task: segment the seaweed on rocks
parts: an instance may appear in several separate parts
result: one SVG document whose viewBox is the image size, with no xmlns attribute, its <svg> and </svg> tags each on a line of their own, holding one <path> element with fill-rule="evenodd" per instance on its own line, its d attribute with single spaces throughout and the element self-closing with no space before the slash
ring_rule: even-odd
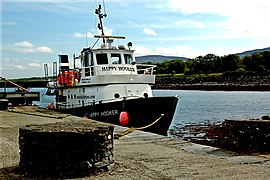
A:
<svg viewBox="0 0 270 180">
<path fill-rule="evenodd" d="M 188 141 L 195 143 L 216 147 L 239 152 L 270 152 L 270 119 L 268 115 L 266 115 L 256 119 L 242 120 L 227 120 L 218 123 L 210 122 L 197 123 L 181 125 L 179 124 L 172 128 L 174 129 L 169 131 L 170 136 Z"/>
</svg>

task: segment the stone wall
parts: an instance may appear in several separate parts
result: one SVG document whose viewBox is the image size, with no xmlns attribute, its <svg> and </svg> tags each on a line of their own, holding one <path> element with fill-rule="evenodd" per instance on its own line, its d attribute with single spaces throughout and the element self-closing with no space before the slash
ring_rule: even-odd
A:
<svg viewBox="0 0 270 180">
<path fill-rule="evenodd" d="M 223 133 L 222 138 L 222 144 L 223 148 L 236 151 L 245 152 L 270 152 L 270 120 L 226 120 L 223 124 L 224 135 Z"/>
<path fill-rule="evenodd" d="M 270 91 L 270 78 L 264 77 L 241 77 L 243 76 L 238 77 L 216 76 L 185 76 L 177 77 L 171 76 L 173 77 L 156 77 L 156 84 L 152 86 L 154 90 L 155 89 L 168 89 L 191 90 L 210 90 L 208 91 L 214 90 L 237 91 Z"/>
<path fill-rule="evenodd" d="M 28 175 L 38 177 L 68 177 L 88 175 L 92 172 L 99 169 L 105 169 L 114 163 L 113 150 L 113 126 L 89 120 L 83 120 L 81 121 L 75 121 L 71 123 L 60 123 L 44 125 L 37 125 L 20 128 L 19 133 L 20 157 L 20 162 L 19 167 L 22 172 Z"/>
</svg>

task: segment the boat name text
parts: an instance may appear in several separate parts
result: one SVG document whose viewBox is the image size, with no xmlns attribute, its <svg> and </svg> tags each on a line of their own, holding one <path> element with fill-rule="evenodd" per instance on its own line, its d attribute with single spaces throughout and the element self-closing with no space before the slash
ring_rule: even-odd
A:
<svg viewBox="0 0 270 180">
<path fill-rule="evenodd" d="M 91 96 L 87 95 L 79 95 L 78 94 L 77 99 L 95 99 L 95 95 L 89 95 Z"/>
<path fill-rule="evenodd" d="M 130 71 L 135 72 L 135 68 L 131 67 L 119 66 L 120 67 L 114 66 L 105 66 L 107 67 L 102 67 L 102 71 L 118 71 L 116 70 L 121 71 Z"/>
<path fill-rule="evenodd" d="M 80 80 L 83 82 L 81 83 L 90 83 L 90 80 L 92 79 L 88 78 L 84 78 Z"/>
<path fill-rule="evenodd" d="M 96 112 L 92 112 L 88 114 L 89 118 L 102 117 L 111 116 L 118 115 L 118 110 L 107 110 L 109 111 Z"/>
</svg>

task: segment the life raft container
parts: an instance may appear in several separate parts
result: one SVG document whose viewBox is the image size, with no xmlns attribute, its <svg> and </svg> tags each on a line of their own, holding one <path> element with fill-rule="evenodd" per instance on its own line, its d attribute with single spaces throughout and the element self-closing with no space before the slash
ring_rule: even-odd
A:
<svg viewBox="0 0 270 180">
<path fill-rule="evenodd" d="M 59 73 L 58 77 L 57 78 L 58 83 L 62 85 L 69 86 L 73 86 L 75 83 L 75 72 L 73 71 L 67 71 Z"/>
</svg>

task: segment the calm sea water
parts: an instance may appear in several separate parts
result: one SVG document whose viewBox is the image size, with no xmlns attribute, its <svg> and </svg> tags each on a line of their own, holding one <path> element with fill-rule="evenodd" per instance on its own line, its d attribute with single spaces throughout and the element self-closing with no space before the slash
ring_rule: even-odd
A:
<svg viewBox="0 0 270 180">
<path fill-rule="evenodd" d="M 180 98 L 173 121 L 171 125 L 171 130 L 176 126 L 182 126 L 187 124 L 207 122 L 211 122 L 215 123 L 224 121 L 226 119 L 239 119 L 239 120 L 260 118 L 264 115 L 270 115 L 270 92 L 247 92 L 241 91 L 237 92 L 233 91 L 208 91 L 174 90 L 153 90 L 154 96 L 179 96 Z M 45 88 L 34 88 L 29 91 L 39 91 L 41 94 L 41 102 L 33 102 L 41 106 L 47 106 L 49 103 L 54 102 L 54 96 L 45 96 L 46 90 Z M 11 88 L 7 88 L 10 90 Z"/>
<path fill-rule="evenodd" d="M 207 91 L 165 90 L 153 90 L 154 96 L 171 96 L 178 95 L 180 98 L 173 121 L 171 125 L 171 129 L 175 126 L 182 126 L 186 124 L 208 122 L 220 122 L 226 119 L 239 119 L 239 120 L 260 118 L 264 115 L 270 115 L 270 92 L 246 92 L 242 91 L 238 92 L 216 91 Z"/>
</svg>

